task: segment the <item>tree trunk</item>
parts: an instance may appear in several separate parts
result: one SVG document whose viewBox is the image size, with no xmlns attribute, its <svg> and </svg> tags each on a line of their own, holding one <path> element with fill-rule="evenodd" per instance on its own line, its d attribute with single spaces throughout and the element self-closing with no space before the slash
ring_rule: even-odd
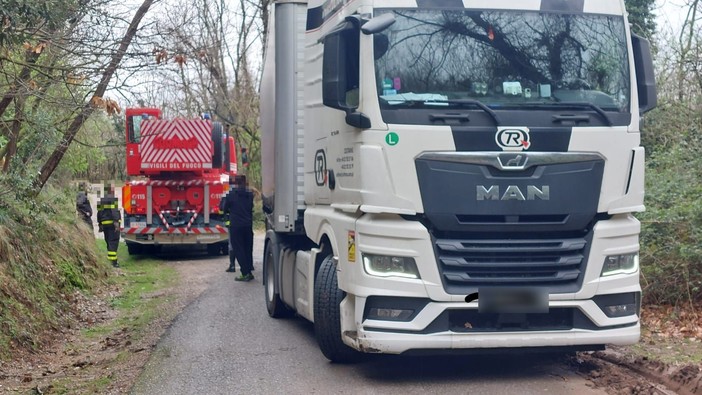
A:
<svg viewBox="0 0 702 395">
<path fill-rule="evenodd" d="M 18 77 L 10 88 L 0 100 L 0 116 L 2 116 L 5 112 L 13 100 L 20 95 L 20 90 L 23 85 L 27 84 L 30 79 L 32 68 L 36 63 L 40 55 L 31 50 L 26 50 L 25 63 L 20 72 Z"/>
<path fill-rule="evenodd" d="M 90 116 L 95 109 L 90 101 L 84 105 L 79 114 L 75 117 L 66 131 L 58 145 L 42 167 L 39 175 L 35 183 L 35 193 L 38 194 L 46 183 L 60 162 L 81 127 Z M 136 34 L 139 25 L 144 16 L 152 4 L 154 0 L 144 0 L 134 16 L 123 38 L 117 51 L 113 56 L 94 92 L 93 97 L 102 98 L 113 75 L 123 59 L 130 44 Z"/>
<path fill-rule="evenodd" d="M 17 152 L 18 141 L 23 121 L 24 121 L 24 106 L 26 98 L 23 96 L 18 96 L 15 101 L 15 116 L 12 122 L 9 139 L 5 152 L 4 161 L 2 168 L 2 173 L 8 173 L 10 170 L 10 166 L 13 159 Z"/>
</svg>

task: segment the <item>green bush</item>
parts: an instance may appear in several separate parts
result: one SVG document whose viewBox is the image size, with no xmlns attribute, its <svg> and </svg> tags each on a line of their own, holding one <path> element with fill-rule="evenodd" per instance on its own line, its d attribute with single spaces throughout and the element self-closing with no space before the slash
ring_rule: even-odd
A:
<svg viewBox="0 0 702 395">
<path fill-rule="evenodd" d="M 664 103 L 660 108 L 651 114 L 642 138 L 649 154 L 646 181 L 646 212 L 639 216 L 642 221 L 641 245 L 642 283 L 646 303 L 691 304 L 702 301 L 702 199 L 702 156 L 702 145 L 696 137 L 699 133 L 700 115 L 679 104 Z"/>
</svg>

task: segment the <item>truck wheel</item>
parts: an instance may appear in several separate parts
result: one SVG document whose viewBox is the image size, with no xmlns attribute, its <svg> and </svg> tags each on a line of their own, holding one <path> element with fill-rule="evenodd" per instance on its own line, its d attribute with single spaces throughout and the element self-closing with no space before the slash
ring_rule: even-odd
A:
<svg viewBox="0 0 702 395">
<path fill-rule="evenodd" d="M 126 242 L 127 249 L 129 255 L 140 255 L 144 254 L 144 248 L 141 244 L 129 242 Z"/>
<path fill-rule="evenodd" d="M 331 362 L 346 363 L 358 361 L 362 357 L 360 353 L 343 343 L 341 331 L 340 304 L 345 296 L 345 292 L 339 289 L 336 271 L 337 265 L 331 255 L 325 258 L 320 267 L 315 281 L 314 298 L 314 323 L 315 335 L 322 352 Z"/>
<path fill-rule="evenodd" d="M 213 154 L 212 159 L 212 168 L 215 169 L 221 168 L 223 164 L 223 131 L 222 124 L 218 122 L 213 122 L 212 129 Z"/>
<path fill-rule="evenodd" d="M 207 254 L 210 256 L 215 256 L 220 255 L 221 251 L 221 247 L 220 243 L 214 243 L 210 244 L 206 245 Z"/>
<path fill-rule="evenodd" d="M 266 306 L 269 315 L 273 318 L 283 318 L 291 316 L 293 311 L 286 306 L 280 298 L 279 292 L 276 288 L 276 267 L 275 263 L 279 254 L 278 244 L 272 240 L 268 240 L 265 247 L 263 263 L 263 282 L 265 293 Z"/>
<path fill-rule="evenodd" d="M 230 145 L 228 127 L 227 130 L 224 132 L 223 139 L 224 144 L 223 149 L 223 159 L 224 169 L 227 173 L 231 172 L 231 158 Z"/>
</svg>

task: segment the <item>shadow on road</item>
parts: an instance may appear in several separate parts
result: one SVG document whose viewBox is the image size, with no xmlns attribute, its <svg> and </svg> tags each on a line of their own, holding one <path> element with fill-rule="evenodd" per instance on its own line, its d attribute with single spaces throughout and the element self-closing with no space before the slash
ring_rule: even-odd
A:
<svg viewBox="0 0 702 395">
<path fill-rule="evenodd" d="M 571 366 L 571 357 L 565 352 L 540 353 L 534 352 L 521 352 L 517 350 L 505 350 L 482 353 L 456 352 L 438 353 L 418 356 L 398 355 L 366 354 L 360 362 L 353 364 L 335 364 L 329 362 L 331 370 L 353 371 L 367 379 L 380 384 L 401 382 L 418 383 L 451 381 L 455 379 L 469 379 L 493 381 L 526 379 L 546 375 L 567 379 L 563 376 L 565 368 L 570 373 L 574 373 L 578 370 Z M 313 324 L 298 317 L 285 320 L 291 331 L 297 336 L 305 337 L 316 344 Z"/>
<path fill-rule="evenodd" d="M 380 382 L 396 382 L 400 380 L 411 382 L 444 381 L 454 379 L 462 379 L 497 380 L 529 378 L 547 373 L 553 375 L 558 375 L 553 371 L 556 367 L 561 368 L 568 365 L 568 357 L 564 354 L 543 354 L 515 353 L 506 355 L 489 354 L 481 355 L 407 356 L 385 355 L 376 355 L 371 357 L 364 363 L 358 365 L 358 372 L 362 374 L 368 379 Z"/>
<path fill-rule="evenodd" d="M 184 245 L 175 245 L 169 246 L 163 245 L 157 252 L 149 254 L 131 256 L 136 263 L 141 260 L 154 259 L 162 260 L 167 262 L 184 261 L 213 260 L 225 258 L 228 259 L 226 255 L 208 255 L 206 249 L 205 245 L 200 246 Z"/>
</svg>

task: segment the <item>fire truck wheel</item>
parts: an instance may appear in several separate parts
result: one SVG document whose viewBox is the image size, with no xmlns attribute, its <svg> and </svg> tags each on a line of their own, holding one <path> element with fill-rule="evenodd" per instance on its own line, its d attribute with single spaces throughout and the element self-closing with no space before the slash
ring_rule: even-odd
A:
<svg viewBox="0 0 702 395">
<path fill-rule="evenodd" d="M 144 248 L 141 244 L 129 242 L 126 242 L 127 249 L 129 255 L 139 255 L 144 254 Z"/>
<path fill-rule="evenodd" d="M 214 169 L 221 168 L 223 163 L 223 131 L 222 124 L 218 122 L 214 122 L 212 126 L 213 155 L 212 158 L 212 168 Z"/>
<path fill-rule="evenodd" d="M 314 323 L 315 335 L 322 353 L 332 362 L 343 363 L 357 362 L 361 358 L 362 354 L 343 343 L 341 329 L 340 304 L 345 296 L 345 292 L 339 289 L 336 270 L 337 265 L 331 255 L 325 258 L 320 267 L 315 281 L 314 298 Z"/>
<path fill-rule="evenodd" d="M 275 263 L 279 255 L 278 244 L 272 240 L 268 239 L 266 243 L 264 252 L 263 269 L 263 278 L 267 311 L 269 315 L 274 318 L 284 318 L 292 315 L 293 311 L 288 308 L 280 298 L 279 292 L 276 288 L 276 270 Z"/>
<path fill-rule="evenodd" d="M 211 256 L 215 256 L 223 254 L 223 251 L 227 251 L 228 249 L 228 243 L 215 243 L 211 244 L 206 245 L 207 253 L 207 254 Z"/>
</svg>

